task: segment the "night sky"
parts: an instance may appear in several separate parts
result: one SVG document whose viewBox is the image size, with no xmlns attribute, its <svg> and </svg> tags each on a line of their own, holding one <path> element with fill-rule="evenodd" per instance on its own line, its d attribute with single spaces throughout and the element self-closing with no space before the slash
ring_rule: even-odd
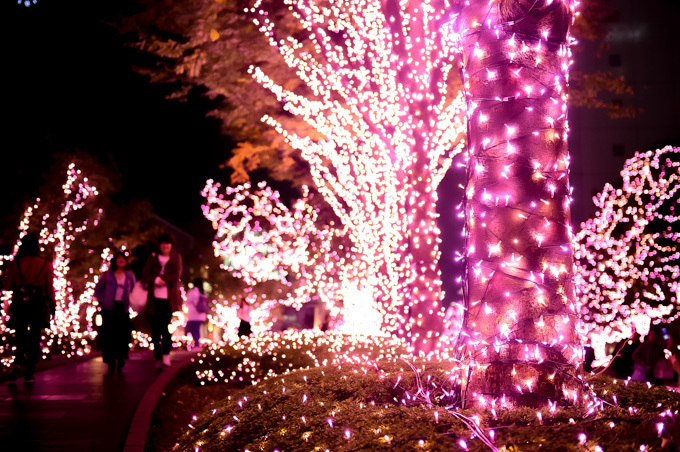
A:
<svg viewBox="0 0 680 452">
<path fill-rule="evenodd" d="M 35 197 L 55 153 L 78 149 L 115 164 L 121 176 L 121 191 L 115 199 L 123 203 L 135 198 L 151 200 L 155 213 L 180 227 L 190 230 L 201 217 L 199 192 L 207 179 L 228 180 L 228 173 L 217 166 L 229 158 L 232 144 L 229 138 L 221 135 L 219 122 L 205 117 L 206 101 L 197 99 L 184 103 L 165 100 L 170 88 L 149 84 L 146 78 L 133 72 L 133 64 L 147 63 L 139 52 L 125 46 L 122 38 L 106 23 L 133 11 L 133 1 L 108 2 L 39 0 L 38 4 L 27 8 L 6 1 L 2 11 L 5 79 L 4 110 L 8 119 L 4 119 L 2 163 L 4 176 L 0 182 L 3 229 L 16 227 L 23 204 Z"/>
</svg>

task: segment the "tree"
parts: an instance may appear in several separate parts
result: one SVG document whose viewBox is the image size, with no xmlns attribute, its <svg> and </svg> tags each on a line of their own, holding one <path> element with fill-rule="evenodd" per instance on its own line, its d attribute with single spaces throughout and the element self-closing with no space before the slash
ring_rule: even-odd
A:
<svg viewBox="0 0 680 452">
<path fill-rule="evenodd" d="M 153 206 L 147 201 L 133 199 L 125 203 L 119 202 L 116 198 L 121 186 L 119 173 L 111 156 L 96 157 L 83 151 L 77 150 L 54 154 L 49 168 L 44 177 L 45 182 L 38 190 L 41 200 L 34 214 L 34 218 L 41 218 L 47 214 L 51 229 L 55 227 L 54 222 L 62 208 L 63 198 L 53 194 L 63 192 L 64 175 L 72 164 L 87 179 L 87 183 L 97 188 L 96 207 L 94 203 L 83 209 L 72 213 L 71 221 L 76 224 L 90 218 L 88 227 L 80 231 L 73 245 L 69 247 L 69 271 L 67 277 L 76 296 L 84 290 L 90 274 L 91 269 L 98 269 L 101 264 L 101 255 L 106 248 L 119 249 L 124 246 L 131 249 L 157 236 L 159 229 L 152 221 Z M 37 224 L 33 223 L 30 227 L 37 228 Z"/>
<path fill-rule="evenodd" d="M 94 285 L 113 249 L 126 245 L 130 247 L 144 240 L 149 233 L 154 233 L 154 229 L 147 226 L 151 211 L 144 202 L 134 202 L 121 206 L 114 203 L 110 196 L 117 188 L 117 172 L 110 166 L 105 170 L 98 160 L 83 152 L 57 153 L 49 170 L 45 175 L 45 184 L 38 189 L 41 195 L 33 204 L 26 207 L 14 237 L 18 237 L 4 256 L 0 256 L 0 265 L 12 259 L 24 234 L 29 230 L 38 233 L 44 251 L 53 261 L 55 280 L 56 313 L 50 329 L 51 338 L 47 341 L 50 348 L 66 354 L 76 353 L 76 349 L 89 348 L 89 342 L 95 337 L 93 319 L 98 303 L 92 298 Z M 4 303 L 9 302 L 8 292 L 3 298 Z"/>
<path fill-rule="evenodd" d="M 344 225 L 361 261 L 361 272 L 358 276 L 382 307 L 385 330 L 408 337 L 417 348 L 429 347 L 441 336 L 443 320 L 441 281 L 437 264 L 439 257 L 439 233 L 436 223 L 436 188 L 450 166 L 452 157 L 462 148 L 461 99 L 450 75 L 454 66 L 452 50 L 440 37 L 440 25 L 444 18 L 436 7 L 437 2 L 407 3 L 372 1 L 339 1 L 334 2 L 286 1 L 306 32 L 307 42 L 297 36 L 284 37 L 263 6 L 251 9 L 261 29 L 312 94 L 300 94 L 277 83 L 260 68 L 253 67 L 253 76 L 277 96 L 287 111 L 305 120 L 317 133 L 304 135 L 290 130 L 274 118 L 265 117 L 308 162 L 316 186 Z"/>
<path fill-rule="evenodd" d="M 227 132 L 241 141 L 229 163 L 235 170 L 232 180 L 237 183 L 246 180 L 251 172 L 259 168 L 268 168 L 275 177 L 293 180 L 299 184 L 311 182 L 305 174 L 307 169 L 298 154 L 253 121 L 265 113 L 272 117 L 271 122 L 282 123 L 282 129 L 297 132 L 297 136 L 314 136 L 313 132 L 304 129 L 305 122 L 283 112 L 260 90 L 253 86 L 245 71 L 252 60 L 271 78 L 291 92 L 301 92 L 307 97 L 311 92 L 292 73 L 277 53 L 267 49 L 265 40 L 258 39 L 257 31 L 242 12 L 244 8 L 253 13 L 249 3 L 232 0 L 218 1 L 205 0 L 192 3 L 191 7 L 173 2 L 146 1 L 147 10 L 133 17 L 122 30 L 137 29 L 137 47 L 161 58 L 156 67 L 139 69 L 152 76 L 152 80 L 173 83 L 178 87 L 173 96 L 185 99 L 192 93 L 198 92 L 217 102 L 212 113 L 223 119 Z M 604 74 L 573 74 L 579 90 L 572 90 L 570 102 L 595 107 L 606 107 L 614 114 L 609 103 L 598 100 L 601 93 L 607 89 L 629 92 L 630 88 L 621 81 Z M 597 0 L 587 3 L 578 14 L 573 30 L 581 38 L 595 40 L 602 38 L 606 23 L 616 19 L 609 0 Z M 309 51 L 310 44 L 299 24 L 288 13 L 281 2 L 267 3 L 268 18 Z M 314 50 L 312 45 L 311 53 L 325 65 L 325 56 Z M 338 34 L 332 30 L 324 39 L 338 41 Z M 439 2 L 425 2 L 436 10 L 441 10 Z M 324 6 L 318 10 L 325 14 L 332 11 Z M 391 2 L 385 2 L 385 9 L 394 8 Z M 369 9 L 376 3 L 362 1 Z M 402 41 L 400 51 L 408 46 Z M 447 250 L 447 254 L 454 254 L 454 250 Z"/>
<path fill-rule="evenodd" d="M 19 226 L 19 239 L 23 237 L 33 224 L 33 228 L 38 234 L 41 246 L 51 254 L 54 274 L 54 288 L 56 312 L 49 329 L 53 337 L 50 343 L 66 344 L 93 338 L 89 326 L 82 318 L 82 308 L 86 308 L 84 304 L 91 304 L 92 299 L 84 300 L 76 297 L 68 277 L 70 266 L 70 248 L 79 235 L 98 221 L 101 211 L 94 209 L 89 211 L 85 208 L 98 196 L 97 190 L 73 163 L 68 166 L 61 189 L 64 197 L 52 196 L 43 204 L 39 198 L 35 205 L 27 207 Z M 3 256 L 2 260 L 11 260 L 14 256 Z M 72 347 L 66 346 L 66 352 L 70 353 Z M 45 205 L 51 209 L 44 210 Z"/>
<path fill-rule="evenodd" d="M 289 89 L 301 84 L 276 51 L 272 49 L 244 10 L 250 7 L 251 0 L 198 0 L 187 3 L 168 0 L 141 0 L 144 10 L 124 20 L 117 26 L 120 32 L 130 37 L 131 45 L 154 58 L 151 64 L 144 60 L 135 68 L 138 72 L 149 76 L 152 83 L 164 83 L 172 89 L 169 98 L 187 101 L 202 97 L 210 101 L 208 116 L 220 118 L 224 126 L 224 132 L 239 143 L 226 164 L 234 170 L 231 180 L 235 185 L 249 180 L 251 172 L 265 168 L 273 178 L 290 181 L 299 186 L 311 183 L 308 170 L 296 152 L 288 146 L 278 134 L 259 120 L 267 113 L 294 128 L 308 128 L 305 123 L 285 113 L 274 99 L 247 74 L 251 64 L 258 64 L 279 80 L 284 80 Z M 300 28 L 282 3 L 274 3 L 270 13 L 292 34 Z"/>
<path fill-rule="evenodd" d="M 680 174 L 680 149 L 668 146 L 662 149 L 640 153 L 627 160 L 621 172 L 622 183 L 616 187 L 608 183 L 593 199 L 598 209 L 594 217 L 584 222 L 574 240 L 579 293 L 584 309 L 586 332 L 599 358 L 605 358 L 604 344 L 629 338 L 635 330 L 644 334 L 650 323 L 672 322 L 678 318 L 680 259 L 680 234 L 671 227 L 678 219 L 677 209 Z"/>
<path fill-rule="evenodd" d="M 318 225 L 318 210 L 310 204 L 311 194 L 305 188 L 302 198 L 296 201 L 290 209 L 281 201 L 279 193 L 263 182 L 253 191 L 249 183 L 235 187 L 227 187 L 222 194 L 220 184 L 209 180 L 202 192 L 206 203 L 202 206 L 205 217 L 211 222 L 216 232 L 214 243 L 215 254 L 223 262 L 222 267 L 243 280 L 247 287 L 246 293 L 251 293 L 251 301 L 259 305 L 259 318 L 266 318 L 273 307 L 282 304 L 298 309 L 315 295 L 322 301 L 335 317 L 340 313 L 340 302 L 351 298 L 346 286 L 353 262 L 348 246 L 343 245 L 346 231 L 333 225 Z M 345 250 L 340 255 L 336 250 Z"/>
<path fill-rule="evenodd" d="M 572 282 L 573 257 L 571 247 L 569 164 L 567 144 L 567 84 L 570 53 L 568 31 L 572 21 L 574 3 L 565 1 L 500 0 L 491 2 L 472 1 L 462 9 L 455 22 L 463 54 L 463 77 L 468 105 L 468 181 L 466 189 L 466 213 L 468 230 L 466 304 L 461 340 L 461 356 L 466 362 L 461 375 L 463 403 L 488 406 L 498 402 L 513 405 L 547 405 L 549 401 L 579 401 L 581 383 L 577 369 L 582 353 L 576 327 L 579 309 Z"/>
<path fill-rule="evenodd" d="M 598 71 L 591 73 L 573 70 L 570 72 L 569 91 L 569 106 L 574 107 L 582 107 L 606 109 L 610 118 L 633 118 L 639 113 L 640 109 L 633 106 L 611 99 L 612 94 L 619 98 L 623 94 L 634 95 L 634 89 L 627 84 L 623 76 L 616 76 L 609 72 Z M 612 6 L 612 0 L 592 0 L 579 3 L 571 33 L 577 40 L 588 40 L 599 46 L 598 53 L 607 47 L 604 38 L 609 29 L 609 25 L 618 19 L 618 15 Z M 583 51 L 582 46 L 574 46 L 576 52 Z"/>
<path fill-rule="evenodd" d="M 117 29 L 129 37 L 132 46 L 157 58 L 140 60 L 135 70 L 150 77 L 151 82 L 166 84 L 171 90 L 170 98 L 194 102 L 199 95 L 212 102 L 209 115 L 222 119 L 225 133 L 239 142 L 227 164 L 233 169 L 232 184 L 245 182 L 253 171 L 264 167 L 275 178 L 293 181 L 299 185 L 310 184 L 307 168 L 296 153 L 269 128 L 260 124 L 260 118 L 267 114 L 286 124 L 287 129 L 305 127 L 305 122 L 286 114 L 266 91 L 257 86 L 247 72 L 250 65 L 255 64 L 270 76 L 290 89 L 300 88 L 301 83 L 276 51 L 270 47 L 248 16 L 252 2 L 248 0 L 199 0 L 188 3 L 165 0 L 140 0 L 143 10 L 123 20 Z M 607 73 L 588 74 L 574 71 L 571 75 L 569 105 L 607 109 L 612 117 L 630 117 L 637 109 L 605 99 L 607 93 L 630 94 L 633 90 L 622 79 Z M 572 32 L 577 39 L 601 42 L 610 24 L 618 18 L 610 0 L 592 0 L 580 4 Z M 304 41 L 299 23 L 289 13 L 283 2 L 268 2 L 269 18 L 275 21 L 289 34 Z"/>
</svg>

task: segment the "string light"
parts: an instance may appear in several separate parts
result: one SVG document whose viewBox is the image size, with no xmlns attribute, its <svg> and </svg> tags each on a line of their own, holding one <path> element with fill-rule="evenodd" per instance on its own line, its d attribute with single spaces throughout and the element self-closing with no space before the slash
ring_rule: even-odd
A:
<svg viewBox="0 0 680 452">
<path fill-rule="evenodd" d="M 454 31 L 449 38 L 463 53 L 462 76 L 467 102 L 468 136 L 466 202 L 464 206 L 467 240 L 464 321 L 459 340 L 460 358 L 465 361 L 461 378 L 463 393 L 470 404 L 487 405 L 496 399 L 507 405 L 531 403 L 542 404 L 555 399 L 577 404 L 583 385 L 577 370 L 583 356 L 577 329 L 580 306 L 574 292 L 573 279 L 572 233 L 570 225 L 571 189 L 568 182 L 569 158 L 567 147 L 567 84 L 571 53 L 568 29 L 573 17 L 575 2 L 563 0 L 545 4 L 514 2 L 501 10 L 500 1 L 467 2 L 448 29 Z"/>
<path fill-rule="evenodd" d="M 574 240 L 579 295 L 584 308 L 585 331 L 600 361 L 606 357 L 605 345 L 629 338 L 636 331 L 643 335 L 647 334 L 651 324 L 675 321 L 680 315 L 678 310 L 680 266 L 680 234 L 672 226 L 678 219 L 680 180 L 680 149 L 667 146 L 662 149 L 639 153 L 627 160 L 621 173 L 622 185 L 618 189 L 608 183 L 593 199 L 598 209 L 594 217 L 584 222 Z"/>
<path fill-rule="evenodd" d="M 310 204 L 311 195 L 305 186 L 302 198 L 296 201 L 291 209 L 281 202 L 279 193 L 263 183 L 259 184 L 257 190 L 252 190 L 249 183 L 233 188 L 227 186 L 222 194 L 219 184 L 209 181 L 202 193 L 206 201 L 202 207 L 204 215 L 211 223 L 217 234 L 213 243 L 215 255 L 224 261 L 222 267 L 241 279 L 250 287 L 246 290 L 249 300 L 256 308 L 252 314 L 254 332 L 266 331 L 272 326 L 268 322 L 271 309 L 280 304 L 300 309 L 313 296 L 317 296 L 330 312 L 332 318 L 338 318 L 341 309 L 337 302 L 343 299 L 351 303 L 361 292 L 360 288 L 351 285 L 354 261 L 348 249 L 342 245 L 346 230 L 337 228 L 333 225 L 317 226 L 319 211 Z M 273 296 L 253 290 L 257 285 L 272 281 L 279 284 Z M 362 318 L 363 324 L 357 325 L 357 320 L 348 317 L 341 322 L 347 330 L 366 326 L 366 318 Z M 373 324 L 369 331 L 378 331 L 380 319 L 372 318 Z M 363 304 L 356 311 L 365 313 Z"/>
<path fill-rule="evenodd" d="M 382 318 L 382 331 L 408 337 L 416 349 L 428 349 L 441 338 L 446 313 L 441 305 L 443 296 L 438 268 L 440 238 L 436 223 L 436 188 L 450 167 L 452 158 L 462 150 L 463 121 L 460 114 L 464 108 L 463 96 L 452 93 L 450 74 L 454 67 L 452 46 L 438 38 L 445 13 L 430 1 L 414 3 L 402 2 L 384 5 L 379 1 L 340 0 L 331 3 L 301 0 L 285 0 L 286 4 L 308 34 L 310 45 L 304 44 L 294 37 L 278 38 L 276 27 L 259 1 L 245 11 L 252 14 L 256 24 L 312 93 L 307 97 L 288 91 L 257 67 L 250 67 L 253 77 L 277 96 L 285 110 L 301 118 L 315 130 L 314 134 L 299 134 L 266 115 L 262 120 L 275 128 L 308 163 L 317 188 L 342 222 L 356 252 L 356 276 L 363 286 L 360 290 L 374 300 Z"/>
<path fill-rule="evenodd" d="M 97 190 L 72 162 L 66 170 L 66 182 L 62 185 L 63 200 L 56 215 L 52 219 L 49 213 L 44 214 L 39 220 L 40 229 L 38 235 L 40 244 L 43 251 L 47 248 L 52 250 L 52 262 L 54 278 L 55 314 L 41 340 L 42 358 L 51 353 L 58 352 L 68 357 L 79 356 L 89 353 L 96 334 L 93 316 L 96 309 L 96 302 L 91 297 L 96 279 L 86 283 L 85 292 L 76 299 L 68 275 L 70 268 L 69 254 L 71 246 L 77 235 L 83 233 L 89 226 L 97 224 L 102 213 L 102 209 L 95 209 L 93 214 L 78 223 L 78 212 L 92 202 L 98 194 Z M 20 242 L 27 232 L 34 214 L 39 208 L 41 202 L 39 198 L 34 205 L 26 209 L 19 225 L 19 239 L 14 248 L 14 255 L 18 249 Z M 6 327 L 7 313 L 3 310 L 11 298 L 11 292 L 6 292 L 3 297 L 2 331 L 7 334 L 14 334 Z M 13 259 L 13 255 L 0 257 L 0 264 Z M 3 359 L 3 364 L 8 366 L 12 364 L 13 358 Z M 108 250 L 104 250 L 103 258 L 107 256 Z M 85 318 L 80 317 L 84 312 Z"/>
</svg>

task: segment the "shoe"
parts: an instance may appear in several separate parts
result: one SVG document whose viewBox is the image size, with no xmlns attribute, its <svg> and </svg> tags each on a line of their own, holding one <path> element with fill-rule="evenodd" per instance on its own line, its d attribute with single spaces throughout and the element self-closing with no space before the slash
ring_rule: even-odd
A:
<svg viewBox="0 0 680 452">
<path fill-rule="evenodd" d="M 117 371 L 121 373 L 125 365 L 125 360 L 118 360 L 117 363 Z"/>
<path fill-rule="evenodd" d="M 163 370 L 164 366 L 163 365 L 163 361 L 161 360 L 156 360 L 156 369 L 159 370 Z"/>
<path fill-rule="evenodd" d="M 162 364 L 167 367 L 171 366 L 170 354 L 166 354 L 164 356 L 163 354 Z"/>
<path fill-rule="evenodd" d="M 14 366 L 8 375 L 8 381 L 16 381 L 21 374 L 22 369 L 18 366 Z"/>
<path fill-rule="evenodd" d="M 114 373 L 115 371 L 115 360 L 111 360 L 113 361 L 108 362 L 108 373 Z"/>
<path fill-rule="evenodd" d="M 32 375 L 25 375 L 24 378 L 24 382 L 27 383 L 32 383 L 36 381 L 35 376 L 31 374 Z"/>
</svg>

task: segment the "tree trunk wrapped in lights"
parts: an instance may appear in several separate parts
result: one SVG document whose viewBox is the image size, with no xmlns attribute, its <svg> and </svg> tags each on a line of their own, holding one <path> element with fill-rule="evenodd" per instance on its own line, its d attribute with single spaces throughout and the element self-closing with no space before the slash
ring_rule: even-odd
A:
<svg viewBox="0 0 680 452">
<path fill-rule="evenodd" d="M 315 131 L 314 136 L 288 129 L 272 118 L 266 118 L 308 162 L 316 185 L 346 228 L 362 265 L 357 276 L 366 299 L 378 300 L 382 310 L 383 330 L 407 337 L 420 350 L 437 341 L 443 326 L 442 292 L 439 268 L 439 232 L 436 225 L 436 188 L 450 166 L 452 157 L 460 150 L 462 100 L 450 86 L 449 75 L 453 66 L 452 53 L 447 43 L 441 41 L 440 30 L 443 13 L 438 1 L 419 1 L 341 0 L 330 2 L 315 0 L 286 0 L 308 35 L 309 41 L 276 35 L 277 29 L 259 1 L 251 10 L 258 25 L 308 88 L 304 94 L 290 91 L 274 81 L 258 68 L 253 68 L 253 76 L 282 101 L 286 110 L 305 120 Z"/>
<path fill-rule="evenodd" d="M 577 332 L 578 308 L 573 285 L 573 257 L 571 245 L 570 209 L 571 193 L 568 178 L 569 154 L 567 148 L 567 82 L 570 53 L 568 31 L 573 15 L 573 4 L 565 0 L 493 0 L 468 2 L 456 20 L 463 57 L 463 75 L 468 105 L 468 130 L 469 152 L 466 214 L 468 223 L 466 311 L 460 343 L 461 356 L 468 365 L 462 376 L 463 396 L 466 404 L 546 405 L 551 401 L 578 401 L 581 387 L 578 370 L 582 354 Z"/>
</svg>

